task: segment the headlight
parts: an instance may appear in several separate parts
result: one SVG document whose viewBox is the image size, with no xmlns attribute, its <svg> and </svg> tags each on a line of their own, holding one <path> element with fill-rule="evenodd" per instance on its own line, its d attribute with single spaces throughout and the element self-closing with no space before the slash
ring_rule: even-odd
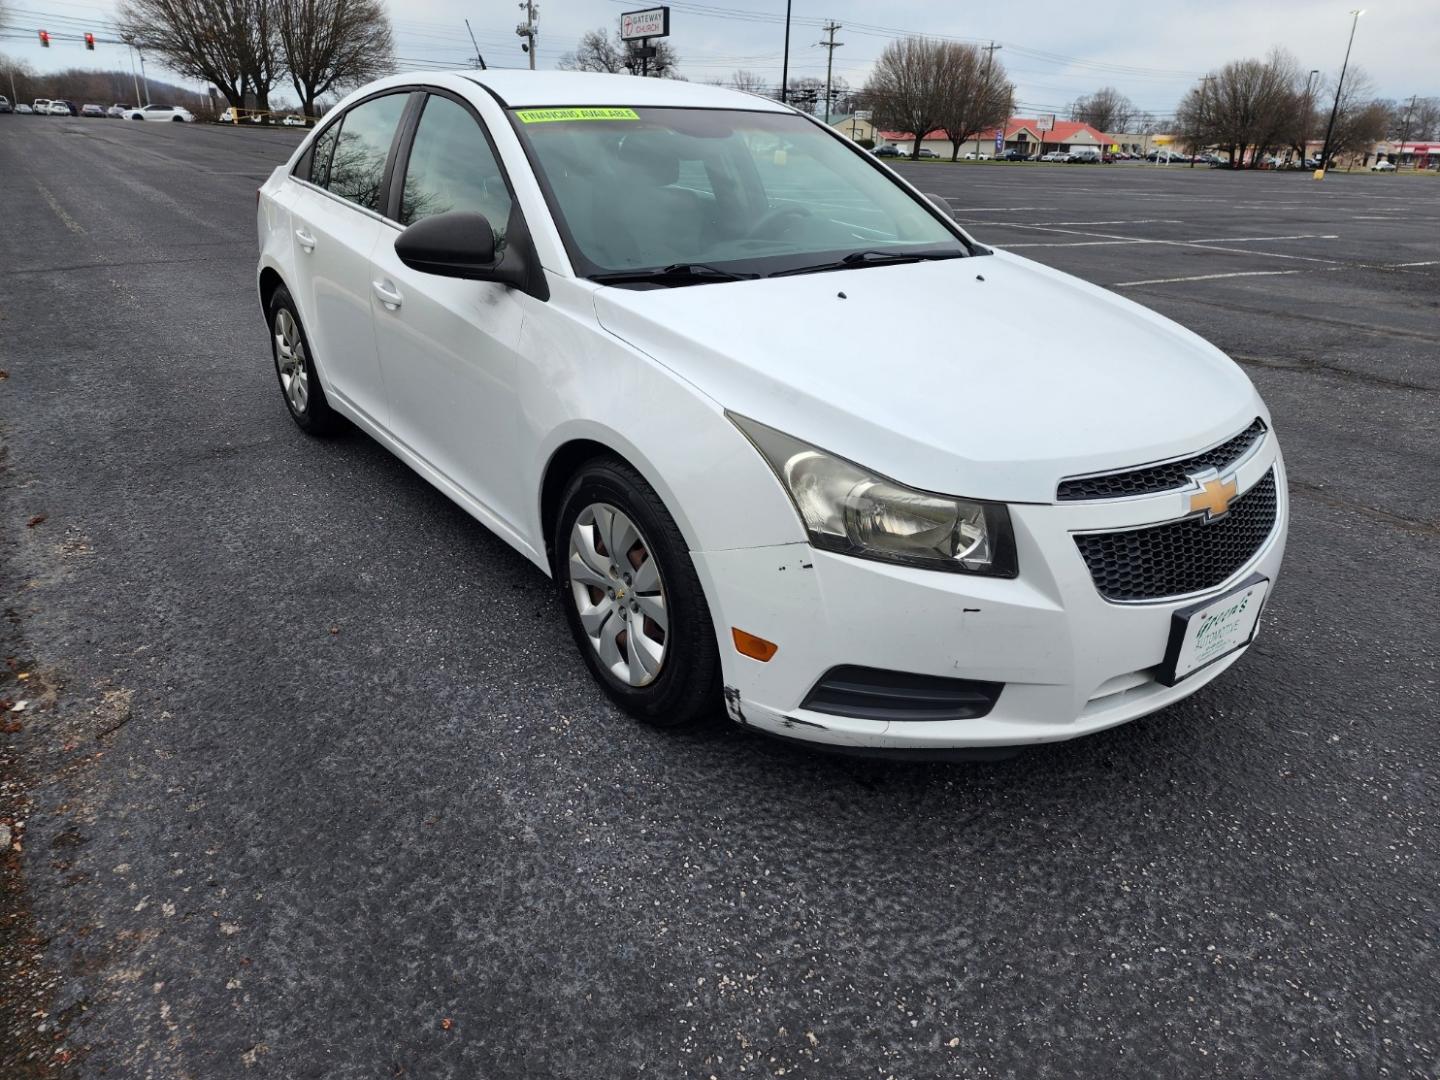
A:
<svg viewBox="0 0 1440 1080">
<path fill-rule="evenodd" d="M 814 546 L 843 554 L 959 572 L 1014 578 L 1017 572 L 1014 540 L 1008 510 L 1004 504 L 961 499 L 910 489 L 746 417 L 726 413 L 770 464 L 790 495 Z"/>
</svg>

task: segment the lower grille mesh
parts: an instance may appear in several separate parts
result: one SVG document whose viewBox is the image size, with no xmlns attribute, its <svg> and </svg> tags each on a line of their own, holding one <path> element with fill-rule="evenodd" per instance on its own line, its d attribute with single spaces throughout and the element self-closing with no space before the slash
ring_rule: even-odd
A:
<svg viewBox="0 0 1440 1080">
<path fill-rule="evenodd" d="M 1130 531 L 1077 535 L 1075 539 L 1098 591 L 1109 600 L 1129 601 L 1160 599 L 1197 592 L 1219 585 L 1243 567 L 1268 538 L 1276 522 L 1278 502 L 1276 479 L 1273 468 L 1246 493 L 1234 501 L 1227 516 L 1212 522 L 1196 517 Z"/>
</svg>

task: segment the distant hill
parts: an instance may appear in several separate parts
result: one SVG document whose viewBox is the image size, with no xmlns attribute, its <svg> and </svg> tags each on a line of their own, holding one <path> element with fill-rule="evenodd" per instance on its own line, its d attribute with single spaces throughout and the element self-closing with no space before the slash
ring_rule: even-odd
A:
<svg viewBox="0 0 1440 1080">
<path fill-rule="evenodd" d="M 6 57 L 0 56 L 0 91 L 9 96 L 12 68 L 17 100 L 28 103 L 37 98 L 60 98 L 77 104 L 94 103 L 108 106 L 112 104 L 144 104 L 136 101 L 136 80 L 128 70 L 94 70 L 74 68 L 52 73 L 38 73 L 22 64 L 15 64 Z M 155 104 L 182 105 L 201 115 L 207 115 L 210 109 L 208 98 L 191 90 L 152 78 L 148 80 L 150 102 Z M 143 98 L 145 82 L 141 81 L 141 94 Z"/>
</svg>

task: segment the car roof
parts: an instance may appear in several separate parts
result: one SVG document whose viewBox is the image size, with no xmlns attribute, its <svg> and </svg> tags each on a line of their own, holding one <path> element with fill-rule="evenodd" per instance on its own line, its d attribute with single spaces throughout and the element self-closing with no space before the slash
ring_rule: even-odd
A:
<svg viewBox="0 0 1440 1080">
<path fill-rule="evenodd" d="M 505 69 L 463 73 L 464 77 L 489 89 L 508 107 L 581 106 L 644 106 L 742 109 L 780 112 L 789 111 L 788 107 L 771 99 L 714 86 L 674 80 L 598 73 L 542 71 Z"/>
</svg>

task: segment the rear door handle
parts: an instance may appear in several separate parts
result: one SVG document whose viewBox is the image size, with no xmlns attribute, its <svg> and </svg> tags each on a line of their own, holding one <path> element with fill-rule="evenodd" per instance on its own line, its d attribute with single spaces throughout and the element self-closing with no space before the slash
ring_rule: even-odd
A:
<svg viewBox="0 0 1440 1080">
<path fill-rule="evenodd" d="M 316 238 L 302 228 L 295 229 L 295 236 L 301 245 L 307 252 L 312 251 L 316 245 Z"/>
<path fill-rule="evenodd" d="M 389 310 L 397 310 L 401 305 L 404 299 L 400 293 L 390 281 L 372 281 L 372 287 L 375 295 L 385 306 Z"/>
</svg>

